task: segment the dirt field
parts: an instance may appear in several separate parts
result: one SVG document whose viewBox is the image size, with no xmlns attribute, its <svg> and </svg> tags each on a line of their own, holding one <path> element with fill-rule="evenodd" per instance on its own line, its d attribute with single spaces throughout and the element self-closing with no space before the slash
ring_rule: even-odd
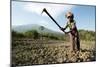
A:
<svg viewBox="0 0 100 67">
<path fill-rule="evenodd" d="M 47 41 L 41 41 L 37 40 L 37 41 L 32 40 L 28 41 L 22 41 L 18 40 L 20 41 L 13 41 L 12 46 L 12 64 L 15 65 L 19 66 L 22 65 L 20 66 L 27 65 L 31 65 L 46 64 L 67 63 L 78 62 L 82 62 L 95 61 L 96 59 L 95 43 L 94 41 L 81 41 L 81 49 L 80 51 L 72 52 L 70 50 L 70 44 L 69 42 L 61 41 L 55 41 L 51 40 Z"/>
</svg>

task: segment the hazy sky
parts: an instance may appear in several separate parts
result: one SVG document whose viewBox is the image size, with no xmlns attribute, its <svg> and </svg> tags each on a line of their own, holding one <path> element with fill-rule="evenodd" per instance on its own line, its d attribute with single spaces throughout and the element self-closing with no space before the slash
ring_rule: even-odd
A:
<svg viewBox="0 0 100 67">
<path fill-rule="evenodd" d="M 71 11 L 74 13 L 75 18 L 74 18 L 76 21 L 77 28 L 80 29 L 92 30 L 95 31 L 95 7 L 93 6 L 86 6 L 78 5 L 58 4 L 47 4 L 41 3 L 25 2 L 14 2 L 16 1 L 12 2 L 12 25 L 21 25 L 32 24 L 36 24 L 44 26 L 48 28 L 56 31 L 60 31 L 56 24 L 44 13 L 42 15 L 41 13 L 43 9 L 44 8 L 48 9 L 47 10 L 54 18 L 61 26 L 62 27 L 64 27 L 67 21 L 67 19 L 65 17 L 66 12 Z"/>
</svg>

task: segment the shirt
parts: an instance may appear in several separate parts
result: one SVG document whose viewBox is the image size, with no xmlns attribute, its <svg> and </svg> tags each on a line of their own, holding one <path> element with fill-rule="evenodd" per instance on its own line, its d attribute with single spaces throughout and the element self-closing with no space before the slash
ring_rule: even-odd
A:
<svg viewBox="0 0 100 67">
<path fill-rule="evenodd" d="M 71 30 L 74 28 L 76 28 L 76 22 L 74 21 L 72 22 L 67 22 L 66 27 L 65 25 L 65 29 L 68 28 Z"/>
</svg>

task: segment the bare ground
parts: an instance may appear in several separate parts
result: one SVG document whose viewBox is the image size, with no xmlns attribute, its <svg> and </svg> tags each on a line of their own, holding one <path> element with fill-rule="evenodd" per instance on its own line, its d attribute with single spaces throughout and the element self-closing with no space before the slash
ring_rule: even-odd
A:
<svg viewBox="0 0 100 67">
<path fill-rule="evenodd" d="M 44 42 L 46 43 L 42 42 L 40 44 L 39 40 L 37 43 L 25 42 L 24 43 L 22 42 L 17 43 L 17 41 L 15 44 L 15 42 L 11 45 L 13 45 L 12 48 L 12 64 L 15 65 L 19 66 L 22 65 L 20 66 L 27 65 L 31 65 L 46 64 L 51 64 L 66 63 L 81 62 L 95 61 L 96 59 L 95 43 L 94 41 L 81 41 L 81 50 L 79 51 L 75 51 L 77 52 L 70 51 L 70 44 L 69 42 L 61 41 L 54 41 Z"/>
</svg>

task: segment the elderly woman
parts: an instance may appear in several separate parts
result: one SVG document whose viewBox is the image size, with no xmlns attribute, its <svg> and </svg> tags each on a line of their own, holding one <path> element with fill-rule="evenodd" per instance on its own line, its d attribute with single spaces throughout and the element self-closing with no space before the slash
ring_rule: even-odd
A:
<svg viewBox="0 0 100 67">
<path fill-rule="evenodd" d="M 75 22 L 73 13 L 69 12 L 65 15 L 68 20 L 67 23 L 67 25 L 65 26 L 66 27 L 61 29 L 64 30 L 67 28 L 71 29 L 70 30 L 69 33 L 71 45 L 71 50 L 74 51 L 78 50 L 79 52 L 80 48 L 80 43 L 78 31 L 76 26 L 76 22 Z"/>
</svg>

